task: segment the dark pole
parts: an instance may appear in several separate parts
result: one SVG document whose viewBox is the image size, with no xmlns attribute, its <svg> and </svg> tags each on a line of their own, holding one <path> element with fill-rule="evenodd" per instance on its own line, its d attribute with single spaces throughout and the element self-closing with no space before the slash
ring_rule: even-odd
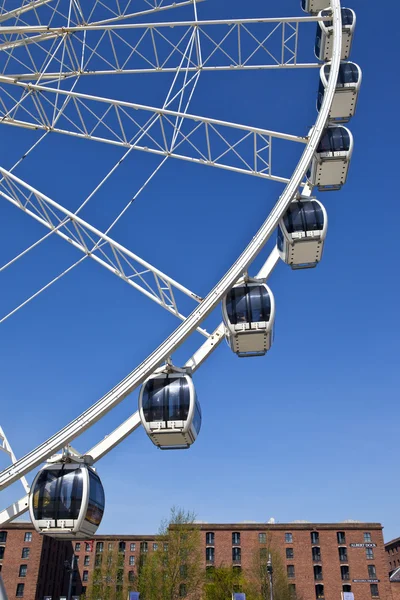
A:
<svg viewBox="0 0 400 600">
<path fill-rule="evenodd" d="M 6 600 L 8 599 L 7 594 L 1 575 L 0 576 L 0 600 Z"/>
<path fill-rule="evenodd" d="M 269 580 L 270 588 L 270 600 L 274 600 L 273 581 L 273 569 L 271 555 L 270 553 L 269 556 L 267 564 L 267 572 Z"/>
<path fill-rule="evenodd" d="M 64 565 L 67 571 L 70 575 L 69 576 L 69 582 L 68 587 L 67 600 L 71 600 L 72 585 L 73 581 L 73 576 L 75 565 L 75 556 L 73 552 L 70 565 L 68 561 L 64 561 Z"/>
</svg>

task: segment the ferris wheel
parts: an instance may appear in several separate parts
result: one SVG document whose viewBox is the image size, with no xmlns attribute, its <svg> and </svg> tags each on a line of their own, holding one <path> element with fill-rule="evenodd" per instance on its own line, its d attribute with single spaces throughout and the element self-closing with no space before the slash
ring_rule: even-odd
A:
<svg viewBox="0 0 400 600">
<path fill-rule="evenodd" d="M 180 449 L 192 446 L 200 432 L 202 415 L 192 376 L 224 339 L 238 357 L 264 356 L 273 344 L 276 299 L 266 281 L 280 260 L 294 269 L 315 268 L 322 258 L 328 223 L 327 210 L 314 193 L 338 190 L 345 184 L 353 148 L 353 136 L 347 124 L 354 115 L 362 77 L 360 67 L 349 60 L 356 21 L 355 11 L 341 7 L 339 0 L 305 0 L 293 3 L 294 17 L 265 17 L 241 19 L 200 20 L 200 0 L 2 0 L 0 7 L 0 123 L 40 135 L 9 170 L 0 166 L 0 197 L 44 227 L 44 234 L 1 268 L 5 270 L 51 236 L 57 236 L 82 254 L 79 259 L 1 319 L 6 320 L 88 257 L 176 317 L 181 323 L 148 357 L 98 401 L 21 459 L 16 459 L 4 432 L 0 427 L 1 449 L 9 454 L 12 464 L 0 473 L 0 491 L 20 480 L 26 494 L 0 513 L 0 527 L 28 510 L 38 532 L 64 539 L 91 537 L 97 530 L 104 512 L 104 489 L 93 465 L 142 424 L 152 443 L 162 449 Z M 197 164 L 199 169 L 214 168 L 286 184 L 283 192 L 255 235 L 223 276 L 203 298 L 112 238 L 112 229 L 165 163 L 171 158 Z M 292 70 L 310 68 L 319 74 L 316 122 L 302 137 L 191 113 L 189 108 L 202 72 L 286 69 L 288 78 Z M 82 144 L 103 143 L 124 150 L 124 154 L 75 211 L 57 202 L 57 189 L 51 197 L 18 174 L 18 167 L 49 135 L 82 140 Z M 161 160 L 130 201 L 104 231 L 84 220 L 80 212 L 132 151 L 145 152 Z M 103 76 L 132 77 L 142 73 L 169 73 L 173 81 L 162 104 L 157 107 L 118 99 L 117 84 L 106 96 L 98 94 L 95 82 Z M 69 444 L 113 409 L 140 385 L 138 410 L 86 453 L 77 452 Z M 289 178 L 277 171 L 273 159 L 282 141 L 302 146 L 302 155 Z M 184 364 L 173 364 L 173 353 L 196 331 L 205 341 Z M 303 29 L 315 23 L 314 59 L 303 63 L 299 50 L 304 38 Z M 257 274 L 249 276 L 250 266 L 276 231 L 276 245 Z M 224 318 L 211 334 L 203 328 L 203 322 L 220 304 Z M 24 477 L 46 461 L 30 488 Z M 188 315 L 182 306 L 182 296 L 195 306 Z M 191 10 L 192 18 L 184 20 L 179 16 L 181 10 Z M 279 43 L 271 44 L 272 35 L 278 35 Z"/>
</svg>

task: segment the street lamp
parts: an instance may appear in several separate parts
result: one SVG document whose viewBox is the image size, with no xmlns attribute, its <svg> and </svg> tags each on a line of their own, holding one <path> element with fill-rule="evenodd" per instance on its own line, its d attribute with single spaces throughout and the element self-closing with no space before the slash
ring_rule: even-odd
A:
<svg viewBox="0 0 400 600">
<path fill-rule="evenodd" d="M 270 589 L 270 600 L 274 600 L 273 583 L 273 567 L 272 563 L 271 554 L 269 554 L 269 558 L 268 559 L 266 568 L 269 581 Z"/>
</svg>

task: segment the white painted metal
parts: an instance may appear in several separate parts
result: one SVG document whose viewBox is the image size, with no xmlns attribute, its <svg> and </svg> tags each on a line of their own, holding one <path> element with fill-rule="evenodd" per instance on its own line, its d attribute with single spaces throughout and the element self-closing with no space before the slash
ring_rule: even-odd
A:
<svg viewBox="0 0 400 600">
<path fill-rule="evenodd" d="M 323 219 L 323 227 L 319 230 L 309 230 L 290 232 L 289 234 L 283 217 L 278 226 L 278 240 L 277 245 L 280 256 L 283 261 L 288 264 L 294 269 L 301 269 L 314 267 L 321 261 L 328 225 L 328 218 L 326 210 L 322 203 L 315 198 L 302 196 L 294 201 L 292 205 L 300 201 L 310 200 L 316 203 L 322 211 Z"/>
<path fill-rule="evenodd" d="M 29 495 L 29 506 L 30 518 L 37 532 L 59 539 L 91 539 L 96 532 L 101 520 L 102 514 L 92 512 L 97 508 L 90 501 L 91 477 L 90 470 L 97 479 L 98 477 L 93 468 L 82 461 L 77 462 L 71 460 L 68 462 L 54 462 L 48 464 L 38 472 L 32 484 L 31 492 Z M 67 475 L 69 472 L 73 473 L 79 468 L 81 472 L 79 477 L 82 483 L 82 492 L 80 504 L 77 518 L 60 519 L 37 519 L 35 516 L 35 509 L 36 497 L 38 492 L 37 485 L 39 479 L 43 473 L 59 472 L 61 467 Z M 61 505 L 64 500 L 61 492 L 58 491 Z"/>
<path fill-rule="evenodd" d="M 309 180 L 312 185 L 317 187 L 319 191 L 338 191 L 346 182 L 354 144 L 352 134 L 350 130 L 342 126 L 348 132 L 350 140 L 350 146 L 348 150 L 315 152 L 310 168 L 310 173 Z"/>
<path fill-rule="evenodd" d="M 340 61 L 340 53 L 342 37 L 340 6 L 340 0 L 330 0 L 333 12 L 334 36 L 331 76 L 322 107 L 305 149 L 289 183 L 268 217 L 250 243 L 239 258 L 191 315 L 140 365 L 118 385 L 105 396 L 59 432 L 21 459 L 16 464 L 0 473 L 0 490 L 9 485 L 34 468 L 97 421 L 127 396 L 134 388 L 145 380 L 185 340 L 218 304 L 230 288 L 248 268 L 250 264 L 264 246 L 291 201 L 295 196 L 314 154 L 326 123 L 333 98 Z M 219 339 L 217 334 L 215 342 Z M 127 430 L 125 426 L 124 436 Z"/>
<path fill-rule="evenodd" d="M 0 13 L 0 23 L 11 19 L 20 17 L 23 14 L 29 11 L 38 9 L 41 6 L 53 1 L 54 0 L 34 0 L 21 6 L 17 8 L 7 12 Z"/>
<path fill-rule="evenodd" d="M 2 427 L 0 425 L 0 450 L 6 454 L 10 457 L 12 463 L 15 463 L 17 460 L 15 455 Z M 24 476 L 19 479 L 21 483 L 24 488 L 25 492 L 29 493 L 30 488 L 28 482 Z"/>
<path fill-rule="evenodd" d="M 329 121 L 337 123 L 346 123 L 354 116 L 355 112 L 360 88 L 362 80 L 362 72 L 359 66 L 354 63 L 350 63 L 354 65 L 357 69 L 358 73 L 358 82 L 340 83 L 337 84 L 336 89 L 329 116 Z M 327 65 L 323 65 L 320 70 L 320 89 L 319 94 L 323 93 L 327 86 L 327 77 L 325 73 L 325 67 L 331 63 L 327 63 Z M 349 64 L 349 61 L 342 61 L 341 65 Z"/>
<path fill-rule="evenodd" d="M 260 321 L 256 320 L 232 323 L 229 316 L 227 307 L 228 295 L 225 296 L 222 302 L 222 313 L 226 329 L 225 334 L 228 344 L 233 352 L 240 357 L 259 356 L 265 355 L 270 350 L 273 341 L 275 314 L 275 300 L 271 290 L 264 281 L 256 278 L 247 278 L 236 283 L 228 294 L 236 288 L 241 288 L 246 285 L 250 293 L 252 288 L 256 288 L 263 286 L 268 295 L 270 304 L 270 313 L 268 321 Z"/>
<path fill-rule="evenodd" d="M 0 50 L 7 54 L 9 61 L 3 74 L 17 80 L 55 79 L 85 75 L 172 72 L 176 70 L 182 54 L 182 46 L 195 29 L 197 53 L 192 57 L 189 67 L 190 71 L 209 70 L 300 68 L 316 67 L 316 63 L 301 63 L 298 59 L 298 48 L 301 31 L 306 30 L 302 25 L 326 18 L 317 16 L 267 19 L 255 19 L 174 21 L 163 23 L 117 23 L 100 25 L 86 24 L 76 26 L 65 24 L 60 27 L 49 27 L 41 25 L 7 26 L 0 27 L 0 33 L 7 34 L 7 40 L 0 44 Z M 56 59 L 53 63 L 53 68 L 38 71 L 29 59 L 29 45 L 36 45 L 45 56 L 51 42 L 60 36 L 70 59 L 61 70 Z M 110 46 L 114 51 L 121 39 L 130 52 L 129 59 L 119 62 L 117 50 L 110 56 Z M 81 47 L 86 53 L 83 61 L 74 54 Z M 207 47 L 205 53 L 199 53 L 203 40 Z M 176 41 L 176 31 L 179 31 L 179 39 Z M 152 45 L 146 43 L 150 37 Z M 167 41 L 168 50 L 164 49 Z M 133 41 L 132 34 L 137 35 Z"/>
<path fill-rule="evenodd" d="M 320 38 L 320 45 L 315 47 L 315 54 L 319 60 L 327 61 L 331 60 L 333 44 L 333 26 L 329 26 L 323 21 L 319 21 L 317 28 L 317 39 Z M 342 42 L 341 59 L 344 60 L 348 58 L 350 54 L 356 22 L 356 15 L 354 11 L 350 9 L 345 9 L 351 11 L 353 18 L 352 23 L 343 25 L 342 32 Z M 324 11 L 320 11 L 319 16 L 323 16 Z"/>
<path fill-rule="evenodd" d="M 242 173 L 249 174 L 285 183 L 290 179 L 272 173 L 273 147 L 273 140 L 277 139 L 306 144 L 308 138 L 204 117 L 183 112 L 120 101 L 37 85 L 14 82 L 9 78 L 0 76 L 0 83 L 9 83 L 8 94 L 11 103 L 5 108 L 7 98 L 3 98 L 3 109 L 0 104 L 0 117 L 3 113 L 2 123 L 37 130 L 41 129 L 69 135 L 142 151 Z M 137 110 L 154 117 L 150 127 L 137 125 Z M 71 112 L 66 115 L 61 111 L 57 111 L 56 101 L 59 96 L 69 98 L 68 108 Z M 28 112 L 32 117 L 31 121 L 17 119 L 19 110 Z M 21 88 L 26 92 L 19 100 L 11 96 L 15 88 Z M 124 122 L 130 131 L 135 126 L 136 134 L 130 139 L 124 128 Z M 57 113 L 57 126 L 52 124 L 53 113 Z M 115 129 L 115 115 L 118 119 L 119 129 Z M 177 126 L 177 122 L 184 127 L 184 133 Z M 172 149 L 171 144 L 173 139 L 177 140 Z M 103 126 L 99 135 L 97 130 L 99 126 Z M 238 158 L 242 167 L 236 167 Z M 67 128 L 59 127 L 64 123 Z"/>
<path fill-rule="evenodd" d="M 315 15 L 319 13 L 322 10 L 328 7 L 329 5 L 329 0 L 301 0 L 301 6 L 304 12 L 306 12 Z"/>
<path fill-rule="evenodd" d="M 196 418 L 200 417 L 200 425 L 201 423 L 201 410 L 198 402 L 195 388 L 191 376 L 180 369 L 176 369 L 172 366 L 166 365 L 165 369 L 152 374 L 143 384 L 140 390 L 138 403 L 141 422 L 146 432 L 153 444 L 162 449 L 167 449 L 171 448 L 178 449 L 188 448 L 193 444 L 197 437 L 200 427 L 196 429 Z M 187 418 L 178 420 L 173 419 L 167 420 L 147 421 L 144 412 L 144 397 L 148 389 L 147 387 L 151 381 L 164 381 L 167 375 L 170 383 L 175 381 L 179 383 L 180 377 L 184 379 L 188 387 L 189 399 L 189 408 Z"/>
</svg>

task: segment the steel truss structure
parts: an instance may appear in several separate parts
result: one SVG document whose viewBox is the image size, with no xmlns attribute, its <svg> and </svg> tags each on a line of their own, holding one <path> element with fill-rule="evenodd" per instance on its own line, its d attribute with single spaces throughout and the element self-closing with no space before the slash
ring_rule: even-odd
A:
<svg viewBox="0 0 400 600">
<path fill-rule="evenodd" d="M 0 196 L 46 227 L 48 231 L 45 236 L 3 267 L 7 267 L 53 232 L 84 254 L 94 260 L 183 320 L 171 335 L 149 356 L 108 393 L 53 436 L 18 461 L 12 456 L 12 464 L 0 473 L 0 490 L 23 477 L 102 418 L 136 388 L 182 344 L 217 306 L 228 291 L 248 269 L 271 236 L 289 204 L 298 195 L 326 124 L 333 99 L 339 70 L 342 39 L 340 0 L 331 0 L 334 35 L 331 73 L 321 109 L 309 136 L 303 137 L 188 114 L 189 103 L 202 70 L 317 66 L 297 61 L 299 24 L 317 19 L 308 17 L 215 22 L 198 21 L 196 1 L 179 3 L 194 5 L 194 22 L 172 22 L 175 37 L 169 40 L 171 22 L 140 25 L 119 23 L 133 16 L 133 0 L 108 2 L 110 18 L 96 23 L 97 0 L 65 2 L 69 9 L 64 16 L 52 0 L 24 1 L 19 9 L 7 12 L 4 5 L 0 9 L 1 23 L 14 19 L 15 23 L 0 27 L 0 55 L 6 56 L 0 79 L 0 117 L 4 124 L 43 130 L 45 137 L 50 131 L 123 146 L 127 151 L 140 150 L 157 154 L 163 159 L 152 175 L 171 157 L 257 176 L 286 183 L 285 190 L 256 234 L 228 271 L 203 299 L 116 242 L 109 235 L 98 230 L 73 213 L 14 175 L 12 171 L 1 168 Z M 89 75 L 91 61 L 113 53 L 116 59 L 104 70 L 93 72 L 136 72 L 132 62 L 139 57 L 140 44 L 130 44 L 130 59 L 122 64 L 113 48 L 118 35 L 120 44 L 131 31 L 147 40 L 152 51 L 151 68 L 155 73 L 170 69 L 177 74 L 161 109 L 82 93 L 74 90 L 82 75 Z M 302 151 L 299 161 L 290 177 L 272 173 L 272 150 L 275 139 L 297 142 Z M 141 424 L 137 412 L 86 453 L 96 461 L 110 451 Z M 207 338 L 185 365 L 190 372 L 197 370 L 224 338 L 225 331 L 222 322 L 211 335 L 203 331 Z M 0 513 L 0 526 L 27 510 L 27 496 Z M 135 8 L 139 5 L 149 12 L 178 7 L 165 0 L 135 0 Z M 243 52 L 243 39 L 256 26 L 273 28 L 254 39 L 253 55 Z M 177 291 L 197 302 L 193 312 L 184 318 L 174 297 Z M 266 280 L 280 259 L 276 247 L 257 275 Z M 281 56 L 272 56 L 267 49 L 267 43 L 276 32 L 281 36 Z M 173 46 L 171 55 L 165 62 L 157 45 L 159 37 Z M 222 27 L 226 30 L 221 38 L 212 38 L 211 50 L 207 49 L 207 37 Z M 254 64 L 259 53 L 269 55 L 269 62 Z M 46 11 L 48 28 L 40 20 L 41 11 Z M 42 62 L 38 64 L 30 48 L 42 55 Z M 226 56 L 218 65 L 211 60 L 218 55 Z M 77 62 L 67 63 L 66 54 L 77 57 Z M 114 171 L 115 166 L 96 188 L 95 193 Z M 310 195 L 312 190 L 306 185 L 301 194 Z M 30 53 L 32 58 L 28 68 L 26 58 Z M 95 40 L 89 45 L 89 35 Z M 57 70 L 50 69 L 58 62 Z"/>
</svg>

